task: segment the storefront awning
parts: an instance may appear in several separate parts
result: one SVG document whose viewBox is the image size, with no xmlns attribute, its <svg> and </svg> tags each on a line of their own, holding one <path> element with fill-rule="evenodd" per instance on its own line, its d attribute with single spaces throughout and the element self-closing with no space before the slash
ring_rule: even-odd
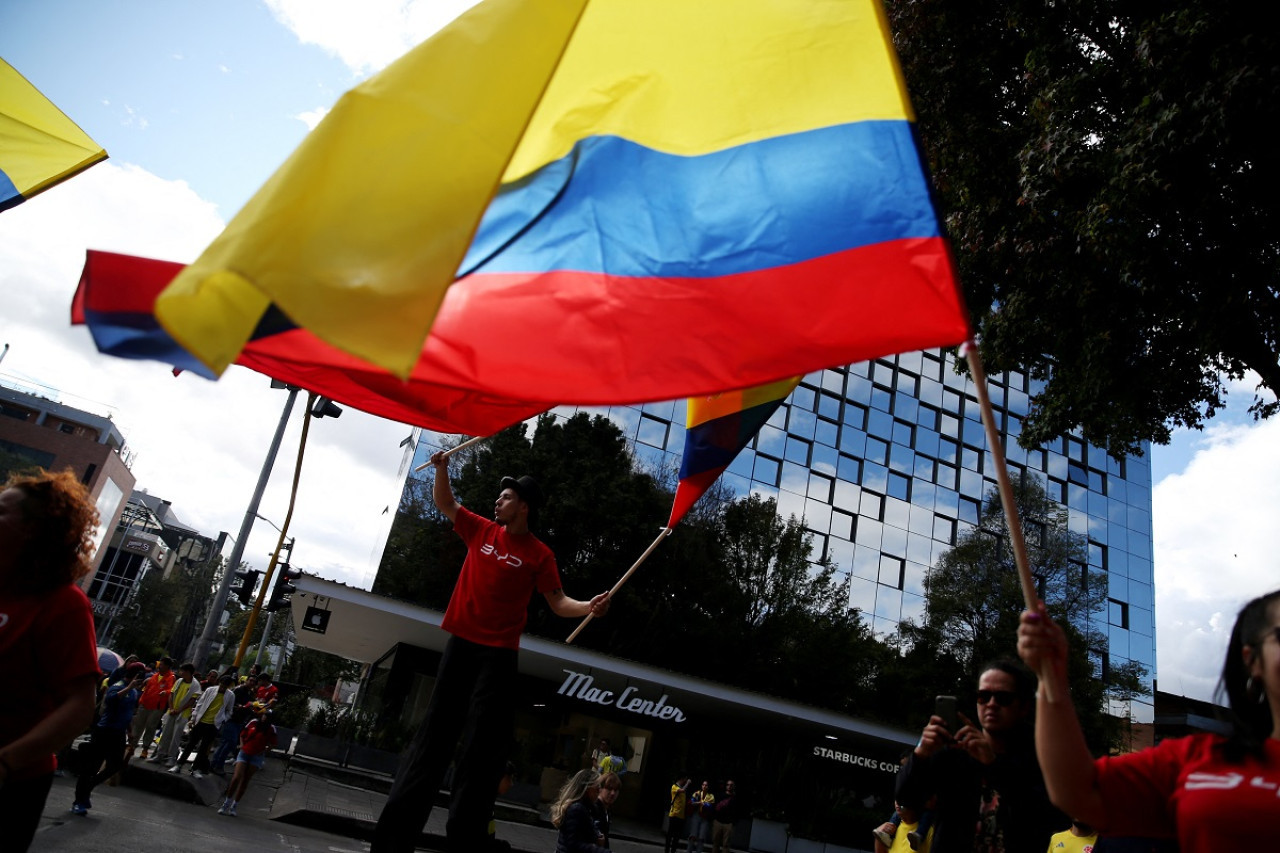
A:
<svg viewBox="0 0 1280 853">
<path fill-rule="evenodd" d="M 521 640 L 520 673 L 555 683 L 572 682 L 574 676 L 587 675 L 617 691 L 631 685 L 662 693 L 687 713 L 736 714 L 751 718 L 785 719 L 833 736 L 871 737 L 907 746 L 919 740 L 917 734 L 774 697 L 700 679 L 527 634 Z M 363 663 L 376 662 L 400 642 L 442 652 L 449 635 L 440 628 L 443 613 L 306 574 L 294 582 L 299 591 L 292 596 L 293 619 L 299 645 Z"/>
</svg>

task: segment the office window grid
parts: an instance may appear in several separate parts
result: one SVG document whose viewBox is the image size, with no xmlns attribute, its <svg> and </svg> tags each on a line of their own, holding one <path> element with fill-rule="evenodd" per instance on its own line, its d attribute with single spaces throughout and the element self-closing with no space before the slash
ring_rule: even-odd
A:
<svg viewBox="0 0 1280 853">
<path fill-rule="evenodd" d="M 801 516 L 814 537 L 814 556 L 827 556 L 851 581 L 851 602 L 879 635 L 894 635 L 901 620 L 922 618 L 924 573 L 964 534 L 976 528 L 981 502 L 996 482 L 971 378 L 956 374 L 952 355 L 926 350 L 812 373 L 805 378 L 724 475 L 723 481 L 737 495 L 753 493 L 777 499 L 780 514 Z M 1035 385 L 1021 371 L 989 378 L 989 389 L 1012 477 L 1034 477 L 1066 511 L 1070 530 L 1087 538 L 1088 568 L 1107 577 L 1106 603 L 1093 627 L 1109 640 L 1108 659 L 1098 658 L 1101 670 L 1128 659 L 1147 665 L 1150 680 L 1155 674 L 1150 468 L 1146 456 L 1116 461 L 1075 434 L 1027 451 L 1016 443 Z M 624 431 L 642 465 L 677 469 L 684 442 L 684 406 L 668 403 L 583 409 L 607 415 Z M 1137 722 L 1152 722 L 1150 701 L 1134 701 L 1129 710 Z M 577 410 L 565 406 L 556 412 L 565 417 Z"/>
</svg>

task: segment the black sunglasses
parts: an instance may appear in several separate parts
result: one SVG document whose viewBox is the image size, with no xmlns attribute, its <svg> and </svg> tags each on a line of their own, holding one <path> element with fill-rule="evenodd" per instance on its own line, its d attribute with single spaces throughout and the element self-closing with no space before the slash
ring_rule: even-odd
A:
<svg viewBox="0 0 1280 853">
<path fill-rule="evenodd" d="M 996 690 L 998 691 L 984 690 L 978 690 L 976 695 L 978 705 L 987 705 L 993 698 L 1000 707 L 1008 707 L 1013 704 L 1017 698 L 1017 694 L 1012 691 Z"/>
</svg>

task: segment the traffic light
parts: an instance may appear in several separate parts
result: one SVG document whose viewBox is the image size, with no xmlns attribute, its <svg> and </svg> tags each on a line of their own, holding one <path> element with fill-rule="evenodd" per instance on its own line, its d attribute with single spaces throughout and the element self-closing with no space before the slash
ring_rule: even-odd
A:
<svg viewBox="0 0 1280 853">
<path fill-rule="evenodd" d="M 242 604 L 248 606 L 253 596 L 256 585 L 261 572 L 257 570 L 235 570 L 235 574 L 240 580 L 240 585 L 231 587 L 231 591 Z"/>
<path fill-rule="evenodd" d="M 302 576 L 303 572 L 299 569 L 294 569 L 286 563 L 279 563 L 269 601 L 264 605 L 263 610 L 269 613 L 288 608 L 290 604 L 289 596 L 297 591 L 297 587 L 290 582 Z"/>
<path fill-rule="evenodd" d="M 315 418 L 331 417 L 338 418 L 344 410 L 340 407 L 329 398 L 321 396 L 317 398 L 310 412 L 311 416 Z"/>
</svg>

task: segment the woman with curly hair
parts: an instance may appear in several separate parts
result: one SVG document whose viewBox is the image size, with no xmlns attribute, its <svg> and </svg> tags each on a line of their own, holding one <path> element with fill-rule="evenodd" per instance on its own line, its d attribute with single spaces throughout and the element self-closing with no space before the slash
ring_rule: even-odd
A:
<svg viewBox="0 0 1280 853">
<path fill-rule="evenodd" d="M 84 731 L 93 715 L 98 670 L 93 618 L 89 600 L 75 582 L 90 570 L 91 535 L 99 519 L 88 492 L 70 471 L 51 473 L 40 470 L 33 474 L 10 476 L 0 488 L 0 672 L 25 674 L 38 686 L 34 689 L 0 691 L 0 827 L 4 827 L 5 850 L 27 851 L 40 819 L 55 771 L 54 753 Z"/>
<path fill-rule="evenodd" d="M 603 836 L 599 833 L 594 818 L 594 810 L 601 791 L 601 776 L 597 770 L 582 770 L 569 779 L 563 787 L 551 808 L 551 821 L 559 830 L 556 846 L 556 853 L 607 853 Z"/>
</svg>

